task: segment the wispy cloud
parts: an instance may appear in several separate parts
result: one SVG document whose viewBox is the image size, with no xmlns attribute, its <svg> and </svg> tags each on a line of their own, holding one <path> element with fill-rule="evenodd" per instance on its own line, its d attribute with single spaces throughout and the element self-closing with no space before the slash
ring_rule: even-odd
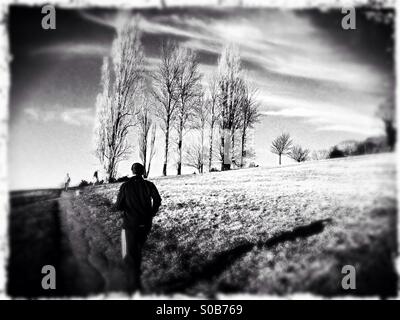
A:
<svg viewBox="0 0 400 320">
<path fill-rule="evenodd" d="M 71 108 L 65 109 L 60 106 L 56 106 L 55 108 L 50 110 L 46 109 L 42 109 L 31 107 L 25 108 L 25 114 L 31 119 L 35 121 L 49 122 L 56 121 L 60 121 L 66 124 L 74 126 L 87 126 L 93 124 L 93 114 L 92 109 L 88 108 Z"/>
<path fill-rule="evenodd" d="M 102 26 L 108 27 L 116 30 L 124 25 L 128 20 L 132 19 L 132 14 L 128 11 L 120 10 L 116 11 L 106 12 L 100 15 L 91 13 L 87 11 L 83 10 L 79 12 L 80 16 L 85 19 L 92 22 Z"/>
<path fill-rule="evenodd" d="M 382 133 L 382 125 L 374 114 L 379 98 L 379 89 L 383 79 L 378 69 L 373 65 L 367 64 L 342 46 L 340 47 L 314 26 L 307 17 L 297 15 L 293 10 L 264 12 L 259 15 L 253 13 L 252 15 L 207 17 L 192 15 L 166 15 L 147 17 L 140 17 L 140 26 L 144 33 L 169 37 L 173 36 L 179 39 L 181 45 L 191 48 L 199 52 L 218 56 L 226 43 L 233 43 L 239 46 L 243 61 L 252 67 L 247 76 L 259 90 L 259 97 L 262 111 L 268 116 L 301 117 L 317 126 L 317 130 L 345 131 L 368 135 Z M 129 17 L 125 11 L 99 16 L 83 13 L 83 17 L 95 23 L 116 28 Z M 207 65 L 203 60 L 200 67 L 206 78 L 213 70 L 213 66 Z M 148 57 L 148 69 L 154 70 L 159 61 L 159 57 Z"/>
<path fill-rule="evenodd" d="M 376 75 L 376 69 L 372 66 L 364 64 L 355 57 L 338 47 L 314 27 L 308 19 L 298 17 L 294 12 L 287 11 L 283 12 L 275 12 L 261 21 L 256 16 L 254 19 L 242 18 L 227 19 L 222 21 L 193 22 L 193 20 L 187 21 L 189 25 L 198 27 L 196 37 L 191 37 L 190 46 L 205 51 L 218 52 L 218 45 L 222 46 L 228 42 L 236 43 L 240 47 L 242 58 L 253 63 L 261 71 L 270 71 L 290 77 L 299 77 L 325 81 L 336 82 L 346 86 L 350 86 L 356 90 L 375 87 L 380 80 Z M 203 40 L 202 34 L 208 35 Z"/>
<path fill-rule="evenodd" d="M 99 56 L 101 57 L 109 54 L 110 50 L 110 46 L 106 44 L 92 43 L 82 43 L 64 42 L 66 43 L 61 43 L 49 46 L 41 47 L 31 52 L 32 55 L 48 54 L 58 56 L 64 57 L 75 56 Z"/>
<path fill-rule="evenodd" d="M 382 123 L 375 117 L 359 113 L 352 110 L 347 110 L 336 105 L 325 102 L 314 103 L 309 101 L 282 99 L 270 97 L 262 100 L 265 104 L 274 106 L 271 110 L 261 111 L 264 116 L 291 118 L 299 118 L 303 119 L 303 125 L 311 124 L 315 127 L 317 131 L 339 131 L 359 134 L 367 136 L 380 135 L 383 131 Z"/>
</svg>

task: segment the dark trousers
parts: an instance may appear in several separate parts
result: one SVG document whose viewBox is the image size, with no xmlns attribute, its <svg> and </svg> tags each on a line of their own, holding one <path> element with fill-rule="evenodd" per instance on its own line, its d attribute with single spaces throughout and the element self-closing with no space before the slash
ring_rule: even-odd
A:
<svg viewBox="0 0 400 320">
<path fill-rule="evenodd" d="M 147 238 L 149 232 L 149 228 L 141 225 L 136 227 L 126 228 L 125 227 L 126 250 L 126 254 L 124 258 L 126 273 L 127 286 L 127 290 L 130 294 L 134 292 L 142 289 L 141 282 L 141 273 L 142 251 L 144 245 Z"/>
</svg>

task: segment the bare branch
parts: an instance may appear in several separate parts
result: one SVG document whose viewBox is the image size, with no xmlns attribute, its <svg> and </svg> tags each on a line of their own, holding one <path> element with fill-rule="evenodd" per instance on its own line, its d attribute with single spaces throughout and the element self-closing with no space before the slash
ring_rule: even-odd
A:
<svg viewBox="0 0 400 320">
<path fill-rule="evenodd" d="M 308 160 L 310 151 L 308 149 L 304 149 L 299 145 L 297 145 L 292 147 L 288 155 L 289 155 L 289 157 L 298 162 L 303 162 L 307 160 Z"/>
</svg>

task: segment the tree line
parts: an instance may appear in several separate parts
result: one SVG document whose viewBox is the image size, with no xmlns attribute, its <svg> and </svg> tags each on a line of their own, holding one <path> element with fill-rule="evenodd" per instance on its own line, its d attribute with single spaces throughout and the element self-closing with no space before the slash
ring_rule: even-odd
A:
<svg viewBox="0 0 400 320">
<path fill-rule="evenodd" d="M 354 140 L 349 140 L 343 141 L 335 145 L 328 149 L 310 151 L 310 149 L 305 148 L 298 144 L 294 145 L 290 134 L 286 133 L 282 133 L 272 141 L 270 149 L 271 152 L 278 155 L 278 162 L 280 166 L 282 154 L 298 162 L 303 162 L 309 160 L 320 160 L 362 155 L 386 152 L 391 152 L 395 150 L 396 138 L 396 128 L 394 110 L 395 112 L 395 106 L 393 102 L 388 102 L 387 98 L 379 107 L 377 113 L 383 123 L 385 131 L 385 136 L 370 137 L 360 141 Z"/>
<path fill-rule="evenodd" d="M 198 55 L 195 51 L 171 41 L 161 43 L 160 60 L 154 71 L 146 69 L 146 58 L 141 40 L 139 24 L 136 20 L 126 24 L 118 30 L 112 45 L 111 57 L 104 57 L 101 72 L 100 90 L 96 100 L 95 153 L 106 172 L 109 180 L 115 180 L 119 162 L 128 159 L 135 147 L 138 148 L 140 158 L 146 170 L 146 176 L 150 173 L 152 160 L 155 154 L 155 143 L 157 130 L 161 130 L 164 142 L 162 175 L 167 175 L 168 166 L 171 160 L 171 147 L 175 152 L 176 174 L 181 175 L 183 165 L 194 167 L 201 173 L 206 170 L 211 171 L 216 160 L 221 164 L 220 170 L 228 170 L 233 167 L 244 167 L 247 158 L 253 154 L 247 142 L 249 131 L 259 119 L 259 104 L 256 99 L 257 91 L 250 83 L 245 74 L 238 48 L 229 44 L 222 49 L 215 72 L 206 78 L 200 71 Z M 187 132 L 192 132 L 193 138 L 188 144 Z"/>
<path fill-rule="evenodd" d="M 249 131 L 259 119 L 259 104 L 257 100 L 257 88 L 253 87 L 246 76 L 238 48 L 228 43 L 222 50 L 215 70 L 207 78 L 201 73 L 197 52 L 172 41 L 160 42 L 160 60 L 154 71 L 146 68 L 147 60 L 142 43 L 139 23 L 136 18 L 134 23 L 128 23 L 118 30 L 112 45 L 111 56 L 104 57 L 101 70 L 100 90 L 96 99 L 95 153 L 107 174 L 109 181 L 115 180 L 119 163 L 129 158 L 136 146 L 147 177 L 150 172 L 152 161 L 156 152 L 156 138 L 158 129 L 162 131 L 164 145 L 162 175 L 167 175 L 168 164 L 175 160 L 177 175 L 181 175 L 183 165 L 195 168 L 200 172 L 216 170 L 213 164 L 220 163 L 220 171 L 244 167 L 247 160 L 254 156 L 254 152 L 248 144 Z M 279 165 L 283 154 L 299 162 L 314 159 L 336 157 L 340 153 L 336 149 L 315 151 L 310 154 L 310 150 L 294 143 L 288 133 L 283 133 L 272 142 L 271 151 L 279 156 Z M 386 137 L 387 150 L 393 150 L 396 141 L 396 132 L 394 99 L 391 95 L 378 109 L 377 114 L 383 121 Z M 371 140 L 358 145 L 357 150 L 347 154 L 360 154 L 384 149 L 371 146 Z M 192 140 L 187 139 L 187 132 L 192 132 Z M 172 150 L 175 155 L 175 159 L 171 159 Z"/>
</svg>

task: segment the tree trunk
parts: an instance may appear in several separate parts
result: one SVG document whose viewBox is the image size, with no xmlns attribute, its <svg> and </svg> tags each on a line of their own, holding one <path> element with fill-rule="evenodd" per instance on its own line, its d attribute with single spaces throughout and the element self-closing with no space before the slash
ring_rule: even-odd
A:
<svg viewBox="0 0 400 320">
<path fill-rule="evenodd" d="M 281 154 L 279 154 L 279 165 L 281 165 Z"/>
<path fill-rule="evenodd" d="M 147 173 L 146 169 L 147 165 L 146 163 L 147 159 L 147 140 L 146 131 L 144 131 L 144 134 L 142 142 L 143 143 L 142 148 L 142 162 L 144 169 L 144 173 L 143 175 L 146 179 L 147 177 Z"/>
<path fill-rule="evenodd" d="M 226 150 L 228 151 L 226 154 L 225 149 L 225 143 L 226 143 L 224 135 L 226 134 L 224 132 L 223 135 L 221 138 L 221 145 L 223 153 L 222 154 L 222 158 L 221 171 L 231 170 L 231 162 L 229 158 L 230 157 L 229 152 L 230 154 L 230 150 Z"/>
<path fill-rule="evenodd" d="M 179 136 L 178 147 L 178 158 L 177 171 L 177 175 L 181 175 L 182 161 L 182 150 L 183 132 L 183 120 L 181 117 L 179 127 L 179 133 L 178 131 Z"/>
<path fill-rule="evenodd" d="M 200 173 L 203 173 L 204 163 L 204 151 L 203 153 L 204 149 L 204 125 L 203 125 L 201 133 L 201 158 Z"/>
<path fill-rule="evenodd" d="M 389 151 L 393 151 L 395 149 L 396 139 L 396 130 L 391 121 L 385 121 L 385 128 L 386 134 L 387 144 L 389 148 Z"/>
<path fill-rule="evenodd" d="M 148 177 L 150 173 L 151 164 L 154 154 L 154 146 L 156 134 L 156 126 L 154 123 L 152 130 L 151 129 L 150 144 L 149 156 L 148 163 L 148 167 L 146 171 Z"/>
<path fill-rule="evenodd" d="M 163 172 L 163 176 L 166 176 L 167 174 L 167 170 L 168 156 L 169 138 L 169 120 L 166 126 L 165 141 L 165 153 L 164 157 Z"/>
<path fill-rule="evenodd" d="M 212 160 L 213 144 L 213 123 L 211 123 L 210 134 L 209 139 L 210 143 L 209 156 L 209 173 L 211 170 L 212 164 Z"/>
<path fill-rule="evenodd" d="M 164 162 L 163 167 L 163 176 L 166 176 L 167 174 L 167 163 Z"/>
<path fill-rule="evenodd" d="M 236 164 L 235 153 L 235 133 L 233 129 L 231 131 L 231 162 L 232 164 Z"/>
<path fill-rule="evenodd" d="M 244 126 L 242 130 L 241 148 L 241 154 L 240 167 L 242 168 L 244 165 L 245 149 L 246 130 Z"/>
<path fill-rule="evenodd" d="M 146 179 L 149 175 L 150 171 L 150 167 L 151 163 L 149 161 L 148 166 L 148 167 L 146 171 Z"/>
<path fill-rule="evenodd" d="M 222 156 L 221 167 L 221 171 L 224 171 L 225 169 L 225 140 L 223 134 L 224 136 L 224 132 L 221 136 L 221 142 Z"/>
<path fill-rule="evenodd" d="M 143 161 L 143 165 L 145 169 L 144 173 L 144 177 L 147 178 L 147 174 L 148 174 L 146 170 L 146 165 L 147 167 L 146 163 L 147 159 L 146 160 L 147 150 L 147 138 L 145 142 L 146 143 L 146 147 L 144 147 Z"/>
<path fill-rule="evenodd" d="M 178 176 L 182 174 L 181 173 L 182 164 L 181 160 L 178 160 L 177 167 L 177 174 Z M 178 145 L 179 151 L 179 159 L 181 159 L 182 155 L 182 151 L 181 147 L 182 143 L 181 140 Z"/>
<path fill-rule="evenodd" d="M 108 182 L 113 181 L 114 178 L 115 180 L 115 176 L 114 159 L 112 159 L 111 161 L 110 159 L 109 165 L 107 170 L 108 178 Z"/>
</svg>

